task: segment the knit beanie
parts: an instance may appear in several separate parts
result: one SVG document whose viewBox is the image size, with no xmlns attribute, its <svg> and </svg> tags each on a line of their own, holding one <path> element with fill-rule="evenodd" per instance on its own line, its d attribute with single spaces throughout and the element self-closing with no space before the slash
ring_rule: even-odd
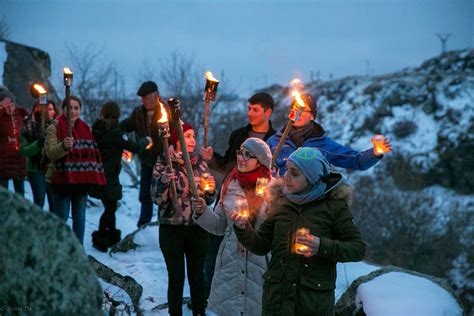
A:
<svg viewBox="0 0 474 316">
<path fill-rule="evenodd" d="M 105 119 L 119 119 L 120 115 L 120 109 L 116 102 L 110 101 L 108 102 L 106 102 L 102 107 L 101 112 L 101 116 Z"/>
<path fill-rule="evenodd" d="M 308 181 L 311 185 L 314 185 L 321 180 L 321 178 L 329 176 L 330 172 L 330 166 L 329 164 L 323 155 L 319 150 L 315 148 L 305 147 L 300 147 L 295 151 L 288 157 L 288 161 L 292 161 L 305 176 Z"/>
<path fill-rule="evenodd" d="M 260 164 L 261 164 L 271 170 L 272 155 L 271 151 L 269 147 L 266 142 L 258 138 L 252 137 L 247 139 L 242 143 L 241 147 L 245 148 L 252 154 L 256 157 Z"/>
<path fill-rule="evenodd" d="M 176 145 L 179 141 L 178 133 L 176 129 L 175 129 L 173 125 L 171 125 L 170 128 L 170 132 L 169 145 L 173 145 L 176 149 Z M 192 126 L 192 125 L 185 123 L 182 124 L 183 133 L 184 133 L 189 130 L 194 130 L 194 128 Z"/>
</svg>

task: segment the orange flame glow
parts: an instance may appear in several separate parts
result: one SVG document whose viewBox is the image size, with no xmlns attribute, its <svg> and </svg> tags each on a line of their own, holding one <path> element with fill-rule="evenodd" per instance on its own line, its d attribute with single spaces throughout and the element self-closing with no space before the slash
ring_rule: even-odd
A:
<svg viewBox="0 0 474 316">
<path fill-rule="evenodd" d="M 63 72 L 68 75 L 73 74 L 71 70 L 67 67 L 64 67 Z"/>
<path fill-rule="evenodd" d="M 205 74 L 205 78 L 208 80 L 216 82 L 219 82 L 219 80 L 215 79 L 213 76 L 212 72 L 208 71 Z"/>
<path fill-rule="evenodd" d="M 304 109 L 305 105 L 304 101 L 302 100 L 301 95 L 299 91 L 296 90 L 292 92 L 292 95 L 295 101 L 294 106 L 296 106 L 297 110 L 301 110 Z"/>
<path fill-rule="evenodd" d="M 38 84 L 34 84 L 33 87 L 39 94 L 46 94 L 47 92 L 43 87 L 42 85 Z"/>
<path fill-rule="evenodd" d="M 384 143 L 385 141 L 385 137 L 382 135 L 375 135 L 371 140 L 374 146 L 374 151 L 379 154 L 382 154 L 391 152 L 390 148 L 386 147 Z"/>
<path fill-rule="evenodd" d="M 167 123 L 168 121 L 168 114 L 163 104 L 164 103 L 159 102 L 161 111 L 161 118 L 156 122 L 161 123 Z"/>
</svg>

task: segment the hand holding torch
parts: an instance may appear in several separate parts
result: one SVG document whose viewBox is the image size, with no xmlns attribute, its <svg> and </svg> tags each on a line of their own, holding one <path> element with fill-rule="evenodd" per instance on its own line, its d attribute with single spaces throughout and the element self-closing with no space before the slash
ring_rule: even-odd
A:
<svg viewBox="0 0 474 316">
<path fill-rule="evenodd" d="M 72 133 L 70 119 L 70 110 L 71 112 L 70 105 L 70 89 L 72 85 L 73 78 L 73 74 L 71 70 L 69 68 L 65 67 L 63 70 L 63 78 L 65 89 L 66 114 L 67 122 L 67 133 L 68 137 L 72 137 Z"/>
<path fill-rule="evenodd" d="M 207 71 L 205 75 L 206 80 L 205 93 L 203 100 L 204 100 L 204 147 L 208 148 L 208 133 L 209 119 L 210 105 L 215 99 L 216 94 L 219 81 L 215 79 L 210 71 Z"/>
<path fill-rule="evenodd" d="M 166 110 L 164 105 L 159 101 L 161 116 L 157 121 L 159 134 L 162 144 L 166 165 L 166 172 L 170 173 L 174 171 L 173 170 L 169 148 L 169 144 L 168 140 L 170 136 L 169 122 L 168 118 L 168 114 Z M 178 216 L 182 216 L 182 209 L 178 203 L 176 185 L 175 178 L 171 178 L 169 184 L 170 192 L 172 203 L 176 211 L 181 214 L 178 214 Z"/>
<path fill-rule="evenodd" d="M 43 137 L 44 139 L 45 131 L 45 117 L 46 113 L 45 113 L 47 102 L 47 96 L 46 98 L 47 91 L 39 84 L 34 84 L 33 87 L 35 91 L 36 91 L 38 95 L 39 103 L 41 106 L 41 120 L 40 125 L 41 137 Z"/>
<path fill-rule="evenodd" d="M 196 185 L 193 171 L 192 166 L 190 160 L 189 154 L 186 149 L 187 147 L 185 142 L 184 135 L 181 124 L 181 115 L 182 115 L 180 107 L 180 102 L 178 99 L 170 98 L 167 102 L 170 109 L 172 121 L 173 125 L 177 131 L 179 140 L 182 150 L 182 154 L 185 162 L 186 170 L 188 181 L 192 196 L 198 200 L 199 196 Z"/>
</svg>

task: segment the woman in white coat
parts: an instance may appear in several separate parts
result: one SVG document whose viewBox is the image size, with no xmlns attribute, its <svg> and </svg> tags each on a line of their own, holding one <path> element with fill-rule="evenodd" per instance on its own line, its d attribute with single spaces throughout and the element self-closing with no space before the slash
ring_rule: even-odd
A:
<svg viewBox="0 0 474 316">
<path fill-rule="evenodd" d="M 214 210 L 206 206 L 205 201 L 201 199 L 193 201 L 194 219 L 200 226 L 212 234 L 224 236 L 218 252 L 214 274 L 208 304 L 210 310 L 220 315 L 261 315 L 261 304 L 263 280 L 262 276 L 266 269 L 269 258 L 258 256 L 246 250 L 238 241 L 233 229 L 233 222 L 229 214 L 240 209 L 249 209 L 249 220 L 256 228 L 265 220 L 266 204 L 263 198 L 256 195 L 256 183 L 258 178 L 271 179 L 271 152 L 268 146 L 263 140 L 256 138 L 248 138 L 237 152 L 237 165 L 231 172 L 222 185 L 219 201 Z"/>
</svg>

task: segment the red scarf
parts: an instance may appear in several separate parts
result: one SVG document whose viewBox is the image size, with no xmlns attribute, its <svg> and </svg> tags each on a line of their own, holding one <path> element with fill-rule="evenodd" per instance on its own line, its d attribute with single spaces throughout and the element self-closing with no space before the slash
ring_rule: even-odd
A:
<svg viewBox="0 0 474 316">
<path fill-rule="evenodd" d="M 74 145 L 68 152 L 67 156 L 55 162 L 55 171 L 52 180 L 52 184 L 94 184 L 105 185 L 106 181 L 103 169 L 102 159 L 95 140 L 88 125 L 80 119 L 77 119 L 72 129 L 72 136 L 75 140 Z M 63 140 L 67 135 L 67 124 L 65 116 L 61 115 L 58 119 L 57 136 L 58 140 Z"/>
<path fill-rule="evenodd" d="M 240 173 L 235 167 L 230 173 L 224 182 L 221 193 L 221 199 L 223 199 L 227 192 L 228 186 L 232 180 L 237 179 L 241 187 L 246 191 L 253 189 L 255 190 L 257 178 L 264 177 L 271 180 L 271 171 L 262 164 L 253 171 L 248 173 Z"/>
</svg>

